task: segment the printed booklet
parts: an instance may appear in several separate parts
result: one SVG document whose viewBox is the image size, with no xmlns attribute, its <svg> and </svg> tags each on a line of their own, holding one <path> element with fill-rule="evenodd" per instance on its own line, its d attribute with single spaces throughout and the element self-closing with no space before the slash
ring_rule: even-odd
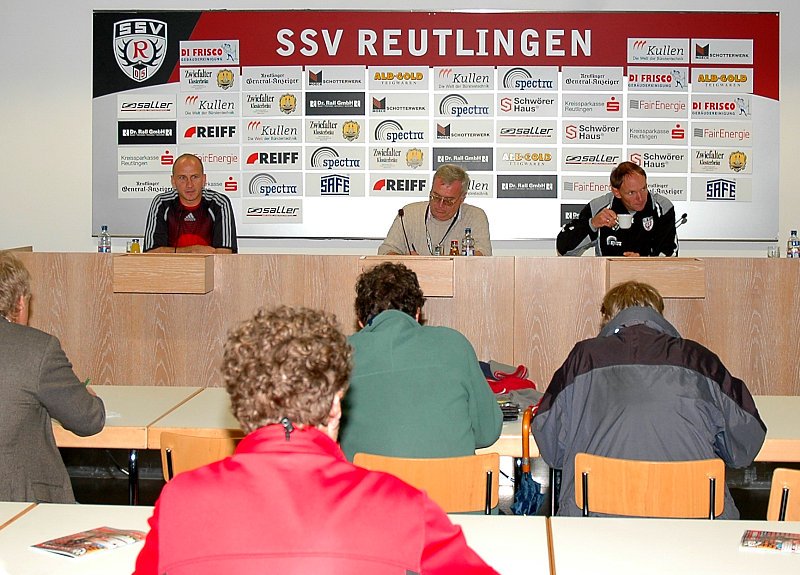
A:
<svg viewBox="0 0 800 575">
<path fill-rule="evenodd" d="M 84 556 L 98 551 L 114 549 L 132 544 L 145 539 L 145 532 L 134 530 L 125 530 L 106 527 L 99 527 L 94 529 L 80 532 L 39 543 L 32 546 L 34 548 L 74 558 Z"/>
<path fill-rule="evenodd" d="M 742 537 L 741 542 L 741 547 L 748 550 L 767 551 L 775 551 L 783 553 L 800 553 L 800 533 L 792 533 L 769 531 L 751 530 L 747 530 Z"/>
</svg>

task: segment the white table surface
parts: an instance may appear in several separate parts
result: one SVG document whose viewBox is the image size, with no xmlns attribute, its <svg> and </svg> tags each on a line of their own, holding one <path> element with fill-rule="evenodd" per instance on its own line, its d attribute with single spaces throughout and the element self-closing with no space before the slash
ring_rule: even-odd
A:
<svg viewBox="0 0 800 575">
<path fill-rule="evenodd" d="M 504 516 L 494 515 L 486 516 L 449 514 L 450 521 L 461 526 L 468 544 L 491 566 L 502 575 L 529 574 L 549 574 L 549 555 L 546 530 L 546 518 L 537 516 Z"/>
<path fill-rule="evenodd" d="M 0 502 L 0 526 L 2 526 L 9 521 L 29 507 L 33 506 L 34 504 L 26 502 L 7 502 Z"/>
<path fill-rule="evenodd" d="M 106 409 L 106 421 L 104 429 L 98 434 L 86 437 L 79 437 L 65 430 L 57 422 L 53 423 L 54 433 L 59 447 L 91 447 L 141 449 L 147 448 L 147 428 L 159 418 L 189 398 L 201 391 L 202 387 L 158 386 L 127 386 L 99 385 L 91 387 L 103 401 Z"/>
<path fill-rule="evenodd" d="M 71 558 L 30 548 L 31 545 L 84 530 L 105 526 L 123 529 L 135 529 L 148 532 L 147 520 L 152 514 L 154 508 L 141 506 L 80 505 L 74 504 L 40 504 L 0 531 L 0 573 L 14 575 L 129 575 L 133 571 L 136 557 L 143 546 L 143 542 L 112 550 L 99 552 L 82 558 Z"/>
<path fill-rule="evenodd" d="M 213 429 L 218 430 L 228 430 L 238 435 L 243 435 L 240 427 L 232 413 L 228 394 L 224 388 L 205 388 L 200 392 L 181 405 L 156 421 L 149 427 L 149 449 L 160 449 L 160 433 L 165 431 L 189 433 L 193 430 Z"/>
<path fill-rule="evenodd" d="M 739 549 L 740 540 L 745 530 L 754 529 L 800 533 L 800 522 L 789 522 L 653 519 L 554 517 L 551 521 L 556 574 L 561 575 L 640 575 L 645 574 L 718 575 L 796 575 L 800 574 L 800 555 L 746 551 Z"/>
<path fill-rule="evenodd" d="M 800 396 L 755 396 L 754 400 L 761 416 L 767 427 L 767 434 L 764 446 L 756 457 L 756 461 L 786 462 L 800 462 L 800 400 Z"/>
</svg>

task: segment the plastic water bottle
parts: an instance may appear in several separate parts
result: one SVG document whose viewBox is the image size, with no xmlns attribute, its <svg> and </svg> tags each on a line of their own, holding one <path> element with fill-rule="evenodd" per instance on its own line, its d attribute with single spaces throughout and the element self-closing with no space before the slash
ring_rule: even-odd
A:
<svg viewBox="0 0 800 575">
<path fill-rule="evenodd" d="M 462 256 L 475 256 L 475 241 L 473 237 L 471 228 L 465 228 L 464 236 L 462 242 Z"/>
<path fill-rule="evenodd" d="M 787 249 L 786 253 L 788 258 L 800 258 L 800 238 L 798 238 L 798 234 L 797 230 L 791 230 L 790 237 L 787 243 Z"/>
<path fill-rule="evenodd" d="M 107 225 L 101 225 L 101 231 L 98 238 L 98 252 L 103 253 L 111 253 L 111 241 Z"/>
</svg>

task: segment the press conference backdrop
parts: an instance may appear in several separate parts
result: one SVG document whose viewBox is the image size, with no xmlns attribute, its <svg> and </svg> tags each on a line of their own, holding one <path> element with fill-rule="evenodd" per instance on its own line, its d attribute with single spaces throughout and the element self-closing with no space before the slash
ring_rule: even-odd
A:
<svg viewBox="0 0 800 575">
<path fill-rule="evenodd" d="M 494 240 L 551 238 L 590 199 L 607 191 L 610 168 L 625 159 L 646 168 L 650 189 L 668 196 L 689 219 L 680 234 L 683 239 L 775 239 L 778 232 L 779 70 L 779 15 L 774 13 L 464 13 L 287 11 L 283 12 L 94 12 L 93 97 L 93 230 L 106 223 L 115 235 L 142 235 L 149 204 L 156 193 L 170 189 L 170 168 L 176 156 L 189 151 L 203 158 L 210 187 L 231 196 L 240 237 L 382 238 L 400 206 L 427 198 L 432 172 L 443 162 L 467 167 L 472 179 L 468 201 L 487 210 Z"/>
</svg>

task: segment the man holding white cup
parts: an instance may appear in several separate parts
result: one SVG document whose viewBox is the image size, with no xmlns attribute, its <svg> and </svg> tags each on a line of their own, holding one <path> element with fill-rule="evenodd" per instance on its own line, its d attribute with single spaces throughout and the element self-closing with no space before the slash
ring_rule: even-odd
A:
<svg viewBox="0 0 800 575">
<path fill-rule="evenodd" d="M 611 192 L 590 201 L 581 211 L 578 217 L 565 225 L 557 236 L 556 245 L 559 255 L 580 255 L 593 244 L 597 256 L 671 256 L 677 253 L 674 206 L 669 199 L 657 193 L 650 193 L 647 188 L 647 176 L 643 168 L 627 160 L 615 167 L 610 176 Z"/>
</svg>

